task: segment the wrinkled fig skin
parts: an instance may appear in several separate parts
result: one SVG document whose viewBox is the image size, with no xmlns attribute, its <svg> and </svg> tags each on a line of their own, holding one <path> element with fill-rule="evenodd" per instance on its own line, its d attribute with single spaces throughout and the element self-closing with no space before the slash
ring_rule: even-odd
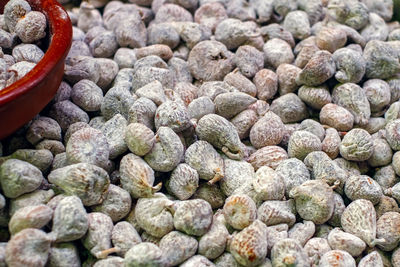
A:
<svg viewBox="0 0 400 267">
<path fill-rule="evenodd" d="M 101 212 L 110 216 L 113 222 L 118 222 L 123 218 L 130 212 L 131 208 L 131 202 L 132 202 L 130 194 L 125 190 L 121 187 L 110 184 L 107 192 L 103 201 L 100 205 L 93 207 L 91 210 Z"/>
<path fill-rule="evenodd" d="M 339 149 L 340 149 L 340 153 L 345 159 L 355 161 L 361 161 L 368 160 L 372 155 L 374 149 L 373 144 L 372 138 L 368 132 L 362 129 L 353 129 L 346 134 L 341 143 Z"/>
<path fill-rule="evenodd" d="M 259 220 L 256 220 L 250 225 L 235 235 L 233 237 L 230 243 L 230 251 L 238 263 L 247 266 L 256 266 L 262 262 L 265 257 L 267 253 L 267 227 L 264 223 Z"/>
<path fill-rule="evenodd" d="M 333 195 L 333 191 L 331 187 L 325 182 L 321 180 L 310 180 L 297 187 L 294 188 L 290 191 L 289 196 L 295 199 L 296 209 L 299 214 L 304 220 L 308 220 L 312 221 L 316 224 L 322 224 L 331 218 L 334 208 Z"/>
<path fill-rule="evenodd" d="M 295 204 L 293 200 L 287 201 L 266 201 L 261 205 L 259 207 L 257 212 L 258 214 L 258 219 L 264 222 L 267 226 L 280 224 L 283 223 L 287 224 L 291 226 L 295 223 L 296 219 L 295 214 Z"/>
<path fill-rule="evenodd" d="M 323 27 L 324 28 L 320 29 L 316 35 L 316 43 L 318 47 L 322 50 L 326 50 L 332 53 L 336 50 L 342 47 L 346 44 L 347 40 L 346 32 L 343 30 L 339 28 Z"/>
<path fill-rule="evenodd" d="M 32 123 L 28 129 L 26 134 L 26 138 L 30 143 L 35 144 L 39 143 L 41 140 L 46 139 L 57 140 L 61 140 L 61 128 L 56 121 L 50 118 L 42 116 L 32 122 Z"/>
<path fill-rule="evenodd" d="M 254 170 L 257 170 L 263 166 L 267 166 L 273 168 L 273 169 L 277 168 L 280 163 L 284 160 L 288 159 L 288 155 L 286 151 L 282 148 L 278 146 L 267 146 L 258 150 L 250 155 L 246 160 L 253 166 Z"/>
<path fill-rule="evenodd" d="M 366 62 L 366 77 L 369 78 L 385 79 L 389 78 L 395 74 L 400 70 L 400 63 L 393 57 L 397 52 L 388 44 L 384 42 L 377 40 L 370 40 L 365 47 L 364 51 L 363 56 Z"/>
<path fill-rule="evenodd" d="M 259 119 L 253 126 L 250 131 L 250 140 L 253 146 L 257 148 L 260 148 L 264 146 L 271 145 L 275 145 L 279 144 L 282 140 L 283 136 L 283 130 L 284 126 L 279 116 L 272 112 L 267 112 L 264 116 Z"/>
<path fill-rule="evenodd" d="M 331 54 L 327 51 L 319 51 L 314 55 L 306 65 L 303 70 L 299 73 L 296 79 L 296 84 L 300 85 L 304 84 L 308 86 L 317 86 L 323 83 L 333 76 L 336 70 L 336 66 Z"/>
<path fill-rule="evenodd" d="M 277 92 L 278 86 L 278 69 L 276 74 L 272 71 L 268 69 L 262 69 L 256 73 L 253 79 L 253 81 L 256 87 L 256 91 L 257 97 L 260 100 L 268 100 L 272 99 Z M 287 64 L 282 64 L 285 65 L 289 65 Z"/>
<path fill-rule="evenodd" d="M 155 124 L 156 130 L 163 126 L 168 127 L 176 132 L 180 132 L 190 127 L 189 115 L 187 109 L 182 105 L 174 101 L 168 101 L 158 106 L 155 116 Z"/>
<path fill-rule="evenodd" d="M 368 7 L 363 3 L 355 2 L 351 2 L 337 1 L 341 4 L 336 5 L 333 3 L 328 7 L 328 11 L 330 15 L 334 17 L 336 21 L 347 25 L 357 30 L 363 28 L 368 22 Z"/>
<path fill-rule="evenodd" d="M 135 212 L 134 212 L 136 221 L 139 227 L 154 236 L 160 238 L 164 236 L 170 232 L 174 229 L 174 219 L 172 214 L 167 208 L 172 205 L 170 200 L 160 193 L 156 193 L 153 197 L 149 198 L 143 198 L 139 199 L 135 207 Z"/>
<path fill-rule="evenodd" d="M 205 141 L 200 140 L 194 143 L 186 150 L 185 155 L 185 162 L 191 167 L 196 170 L 198 174 L 201 179 L 207 180 L 211 183 L 215 183 L 224 177 L 224 161 L 220 154 L 217 152 L 211 144 Z"/>
<path fill-rule="evenodd" d="M 322 255 L 331 250 L 331 249 L 327 240 L 328 239 L 317 237 L 313 237 L 305 244 L 304 249 L 308 256 L 309 256 L 310 262 L 312 264 L 318 265 L 319 262 Z"/>
<path fill-rule="evenodd" d="M 210 114 L 202 117 L 199 121 L 196 128 L 196 133 L 200 139 L 208 142 L 217 148 L 222 150 L 228 157 L 235 159 L 239 159 L 243 157 L 243 152 L 241 148 L 241 142 L 237 132 L 234 126 L 228 121 L 222 117 L 214 114 Z"/>
<path fill-rule="evenodd" d="M 93 266 L 94 267 L 99 267 L 116 266 L 123 266 L 124 262 L 124 259 L 120 257 L 114 256 L 110 256 L 105 259 L 97 260 Z"/>
<path fill-rule="evenodd" d="M 125 134 L 127 125 L 127 121 L 122 115 L 118 114 L 107 121 L 100 129 L 105 137 L 107 141 L 109 149 L 109 159 L 114 159 L 119 156 L 123 154 L 128 150 L 127 146 L 124 141 Z"/>
<path fill-rule="evenodd" d="M 231 226 L 236 229 L 241 230 L 248 226 L 256 219 L 257 213 L 257 208 L 255 203 L 250 197 L 246 195 L 234 194 L 225 200 L 225 204 L 223 210 L 224 217 L 227 223 Z"/>
<path fill-rule="evenodd" d="M 370 103 L 371 111 L 372 112 L 376 114 L 380 114 L 380 112 L 390 104 L 391 95 L 389 86 L 386 82 L 379 79 L 370 79 L 363 84 L 363 88 L 368 99 Z"/>
<path fill-rule="evenodd" d="M 197 79 L 207 81 L 218 80 L 222 80 L 224 76 L 230 72 L 233 67 L 233 53 L 228 50 L 225 45 L 217 41 L 202 41 L 193 48 L 189 54 L 188 59 L 189 69 L 193 76 Z"/>
<path fill-rule="evenodd" d="M 47 204 L 55 195 L 55 194 L 54 190 L 50 189 L 48 190 L 37 190 L 31 193 L 28 193 L 10 201 L 9 212 L 11 216 L 19 209 L 27 206 L 34 205 Z"/>
<path fill-rule="evenodd" d="M 352 83 L 356 83 L 360 82 L 365 73 L 366 64 L 362 54 L 358 53 L 351 49 L 347 48 L 343 48 L 336 50 L 333 54 L 333 58 L 336 64 L 337 70 L 338 70 L 335 75 L 336 80 L 342 83 L 346 83 L 348 82 Z"/>
<path fill-rule="evenodd" d="M 334 103 L 347 109 L 354 117 L 354 123 L 357 124 L 363 125 L 367 124 L 371 114 L 370 105 L 364 91 L 361 87 L 356 84 L 352 83 L 345 83 L 334 88 L 332 95 L 333 104 Z"/>
<path fill-rule="evenodd" d="M 218 185 L 214 184 L 206 183 L 202 183 L 192 197 L 194 199 L 202 199 L 206 201 L 211 205 L 212 209 L 217 209 L 222 207 L 224 203 L 224 201 L 226 197 Z"/>
<path fill-rule="evenodd" d="M 227 252 L 224 253 L 214 261 L 215 265 L 218 266 L 231 266 L 238 267 L 240 266 L 238 262 L 235 259 L 231 253 Z"/>
<path fill-rule="evenodd" d="M 291 136 L 289 140 L 288 147 L 288 154 L 290 158 L 297 158 L 301 160 L 305 160 L 303 159 L 310 153 L 314 151 L 319 151 L 322 149 L 322 145 L 320 139 L 315 135 L 307 131 L 299 130 L 301 131 L 295 131 Z"/>
<path fill-rule="evenodd" d="M 52 267 L 58 266 L 63 267 L 71 266 L 72 267 L 77 267 L 81 266 L 81 262 L 79 256 L 77 247 L 72 243 L 60 243 L 62 244 L 58 244 L 51 247 L 48 262 L 47 264 Z"/>
<path fill-rule="evenodd" d="M 201 266 L 210 267 L 215 266 L 214 263 L 205 257 L 200 255 L 196 255 L 190 258 L 182 264 L 180 265 L 183 267 L 190 267 Z"/>
<path fill-rule="evenodd" d="M 400 224 L 400 214 L 397 212 L 386 212 L 378 219 L 377 224 L 377 238 L 381 238 L 386 240 L 377 245 L 378 247 L 385 251 L 391 251 L 397 247 L 399 243 L 400 239 L 400 235 L 399 235 L 397 230 Z"/>
<path fill-rule="evenodd" d="M 33 191 L 40 186 L 43 180 L 43 176 L 40 170 L 36 167 L 27 162 L 16 159 L 9 159 L 3 163 L 0 167 L 0 172 L 1 186 L 6 197 L 15 198 L 25 193 L 28 193 Z"/>
<path fill-rule="evenodd" d="M 310 179 L 310 174 L 305 164 L 297 158 L 292 158 L 282 161 L 275 170 L 283 179 L 285 186 L 285 194 L 287 198 L 291 189 L 302 184 Z"/>
<path fill-rule="evenodd" d="M 343 229 L 347 232 L 353 234 L 361 239 L 371 247 L 381 240 L 376 240 L 376 213 L 374 208 L 371 202 L 367 200 L 363 199 L 359 199 L 354 201 L 349 205 L 346 208 L 342 215 L 341 222 Z"/>
<path fill-rule="evenodd" d="M 306 38 L 310 35 L 311 31 L 308 15 L 306 12 L 302 11 L 290 11 L 286 16 L 283 24 L 284 28 L 292 34 L 294 38 L 299 39 L 301 40 Z"/>
<path fill-rule="evenodd" d="M 230 122 L 234 125 L 237 130 L 239 136 L 241 140 L 245 139 L 245 138 L 249 137 L 250 131 L 254 124 L 257 122 L 258 118 L 257 112 L 251 109 L 246 109 L 232 118 Z"/>
<path fill-rule="evenodd" d="M 320 266 L 343 266 L 356 267 L 356 263 L 352 256 L 347 252 L 342 250 L 333 250 L 326 252 L 321 258 L 320 262 Z"/>
<path fill-rule="evenodd" d="M 375 251 L 374 251 L 363 257 L 359 263 L 359 267 L 365 267 L 380 266 L 384 266 L 382 259 L 379 253 Z M 396 265 L 394 264 L 393 264 L 394 266 Z"/>
<path fill-rule="evenodd" d="M 160 241 L 159 247 L 163 252 L 165 260 L 167 261 L 169 266 L 175 266 L 183 262 L 192 256 L 196 253 L 198 247 L 198 243 L 196 239 L 190 236 L 177 231 L 172 231 L 163 237 Z"/>
<path fill-rule="evenodd" d="M 245 46 L 240 46 L 237 50 L 235 54 L 234 61 L 236 65 L 239 69 L 242 74 L 248 78 L 249 78 L 253 77 L 264 65 L 264 61 L 263 54 L 260 50 L 259 52 L 255 47 L 248 45 L 243 45 Z"/>
<path fill-rule="evenodd" d="M 67 194 L 79 196 L 85 206 L 89 206 L 99 204 L 103 201 L 110 182 L 109 176 L 106 171 L 97 166 L 86 163 L 80 163 L 57 169 L 51 172 L 48 177 L 49 182 L 53 183 L 63 190 Z"/>
<path fill-rule="evenodd" d="M 33 165 L 43 172 L 47 171 L 51 165 L 53 158 L 51 151 L 44 149 L 37 150 L 31 149 L 18 149 L 13 153 L 9 156 L 2 158 L 0 161 L 1 162 L 10 158 L 13 159 L 17 159 L 28 162 L 29 163 Z"/>
<path fill-rule="evenodd" d="M 314 87 L 304 85 L 299 88 L 298 93 L 299 98 L 311 107 L 316 109 L 319 110 L 321 109 L 332 101 L 331 95 L 328 87 L 325 85 Z"/>
<path fill-rule="evenodd" d="M 259 168 L 255 174 L 255 178 L 253 180 L 253 187 L 259 199 L 266 200 L 280 200 L 284 199 L 285 189 L 285 184 L 283 179 L 281 175 L 271 168 L 266 166 L 262 166 L 264 167 Z"/>
<path fill-rule="evenodd" d="M 216 113 L 221 116 L 225 118 L 229 119 L 236 115 L 245 109 L 250 105 L 256 102 L 256 98 L 252 97 L 245 93 L 239 92 L 233 92 L 220 94 L 213 100 L 216 106 Z"/>
<path fill-rule="evenodd" d="M 120 171 L 121 181 L 122 187 L 130 193 L 133 198 L 148 197 L 152 195 L 159 190 L 159 186 L 153 187 L 154 180 L 155 178 L 153 169 L 141 158 L 133 154 L 128 154 L 122 158 L 120 165 Z"/>
<path fill-rule="evenodd" d="M 337 249 L 345 251 L 352 255 L 354 257 L 355 257 L 361 254 L 364 249 L 366 248 L 366 244 L 361 239 L 354 235 L 344 232 L 337 228 L 336 228 L 330 232 L 328 236 L 328 240 L 329 244 L 332 249 Z"/>
<path fill-rule="evenodd" d="M 122 221 L 116 224 L 115 224 L 112 232 L 111 239 L 114 246 L 118 251 L 117 254 L 123 256 L 124 256 L 129 249 L 135 245 L 141 242 L 142 240 L 140 236 L 136 230 L 133 225 L 128 222 L 124 221 Z"/>
<path fill-rule="evenodd" d="M 102 251 L 106 250 L 111 248 L 111 237 L 113 226 L 112 220 L 109 216 L 102 213 L 94 212 L 88 214 L 88 229 L 86 235 L 83 237 L 82 242 L 85 248 L 89 250 L 91 254 L 97 258 L 102 258 Z"/>
<path fill-rule="evenodd" d="M 35 228 L 39 229 L 46 225 L 53 217 L 53 211 L 49 206 L 43 205 L 31 206 L 25 207 L 18 210 L 11 218 L 9 224 L 9 229 L 11 234 L 15 234 L 20 231 L 26 228 Z"/>
<path fill-rule="evenodd" d="M 166 262 L 163 256 L 163 252 L 159 247 L 154 244 L 147 242 L 142 243 L 138 244 L 133 247 L 129 250 L 125 256 L 124 262 L 124 266 L 132 267 L 139 266 L 148 266 L 161 267 L 166 266 Z"/>
<path fill-rule="evenodd" d="M 291 48 L 289 44 L 283 40 L 276 38 L 272 38 L 274 39 L 269 40 L 265 43 L 263 47 L 265 64 L 266 66 L 270 66 L 275 69 L 279 67 L 279 65 L 286 63 L 290 63 L 294 60 L 294 56 Z"/>
<path fill-rule="evenodd" d="M 73 241 L 78 239 L 82 237 L 86 232 L 88 228 L 88 216 L 79 198 L 74 196 L 69 196 L 71 197 L 66 197 L 59 202 L 54 211 L 53 222 L 53 226 L 52 230 L 51 235 L 53 235 L 56 242 L 64 242 Z"/>
<path fill-rule="evenodd" d="M 339 227 L 341 224 L 341 217 L 346 207 L 343 199 L 341 195 L 335 192 L 334 193 L 334 210 L 332 215 L 328 222 L 330 225 Z"/>
<path fill-rule="evenodd" d="M 192 119 L 199 119 L 203 116 L 208 114 L 215 113 L 215 105 L 211 99 L 211 98 L 207 96 L 203 96 L 193 100 L 188 106 L 189 117 Z"/>
<path fill-rule="evenodd" d="M 101 131 L 91 128 L 84 128 L 72 134 L 67 144 L 66 149 L 66 153 L 68 162 L 73 163 L 88 163 L 96 165 L 100 167 L 106 166 L 109 156 L 109 152 L 110 152 L 108 143 L 105 137 Z"/>
<path fill-rule="evenodd" d="M 183 163 L 178 165 L 173 171 L 167 184 L 166 183 L 167 190 L 181 200 L 185 200 L 190 198 L 195 192 L 199 186 L 199 176 L 198 172 L 187 164 Z"/>
<path fill-rule="evenodd" d="M 255 24 L 250 22 L 242 22 L 237 18 L 231 19 L 233 18 L 229 18 L 224 20 L 219 24 L 217 26 L 215 32 L 215 38 L 216 40 L 225 44 L 228 49 L 234 49 L 238 47 L 243 44 L 245 44 L 247 39 L 256 34 Z M 228 10 L 228 15 L 230 12 Z"/>
<path fill-rule="evenodd" d="M 352 200 L 361 199 L 366 199 L 371 201 L 375 205 L 379 203 L 383 194 L 382 190 L 380 186 L 376 181 L 365 175 L 353 175 L 348 178 L 345 184 L 345 192 L 346 196 Z"/>
<path fill-rule="evenodd" d="M 385 134 L 386 139 L 388 142 L 391 148 L 396 151 L 399 150 L 400 150 L 400 137 L 399 133 L 400 133 L 399 129 L 400 121 L 399 119 L 395 120 L 394 120 L 386 124 L 385 129 L 386 133 Z"/>
<path fill-rule="evenodd" d="M 331 159 L 335 159 L 338 155 L 340 151 L 339 147 L 340 145 L 341 139 L 337 130 L 333 128 L 328 128 L 325 132 L 325 136 L 322 142 L 322 151 L 324 151 Z"/>
<path fill-rule="evenodd" d="M 297 241 L 293 239 L 287 238 L 279 241 L 275 244 L 271 252 L 271 258 L 273 266 L 288 266 L 292 265 L 297 266 L 310 266 L 309 259 L 305 251 Z"/>
<path fill-rule="evenodd" d="M 396 249 L 395 249 L 392 255 L 391 263 L 395 266 L 398 265 L 399 261 L 400 263 L 400 249 L 398 248 Z"/>
<path fill-rule="evenodd" d="M 165 127 L 160 127 L 157 132 L 155 136 L 155 142 L 152 149 L 150 151 L 144 158 L 151 168 L 157 171 L 164 172 L 168 172 L 173 170 L 178 164 L 183 155 L 184 151 L 184 147 L 179 137 L 171 128 Z"/>
<path fill-rule="evenodd" d="M 292 93 L 288 93 L 276 99 L 271 103 L 270 110 L 274 113 L 280 117 L 283 123 L 290 123 L 299 122 L 305 119 L 309 116 L 307 108 L 305 104 L 296 94 Z"/>
<path fill-rule="evenodd" d="M 243 183 L 253 178 L 255 174 L 254 169 L 250 163 L 243 161 L 238 161 L 227 158 L 223 158 L 224 170 L 224 177 L 220 180 L 219 185 L 222 192 L 227 196 L 229 196 L 233 194 L 235 190 L 239 188 Z"/>
<path fill-rule="evenodd" d="M 376 138 L 373 140 L 374 150 L 372 156 L 368 159 L 368 163 L 373 167 L 385 166 L 391 163 L 392 162 L 393 154 L 392 150 L 391 150 L 390 146 L 386 140 L 382 138 Z"/>
<path fill-rule="evenodd" d="M 213 260 L 219 257 L 225 250 L 228 238 L 229 238 L 229 233 L 225 225 L 225 219 L 222 213 L 217 211 L 214 216 L 212 224 L 208 232 L 199 239 L 198 249 L 198 253 L 205 256 L 209 259 Z"/>
<path fill-rule="evenodd" d="M 29 228 L 21 231 L 17 234 L 13 236 L 7 244 L 5 251 L 5 261 L 7 265 L 11 267 L 24 266 L 45 266 L 47 261 L 50 249 L 51 240 L 46 233 L 37 229 Z"/>
<path fill-rule="evenodd" d="M 272 249 L 276 243 L 282 239 L 287 238 L 288 236 L 288 232 L 289 226 L 286 224 L 276 224 L 278 225 L 271 226 L 267 228 L 268 244 L 268 249 Z"/>
<path fill-rule="evenodd" d="M 130 105 L 128 113 L 128 119 L 130 123 L 141 123 L 145 125 L 149 128 L 153 130 L 155 129 L 154 122 L 154 117 L 157 107 L 155 103 L 147 98 L 143 97 L 141 97 L 131 105 Z"/>
<path fill-rule="evenodd" d="M 298 241 L 303 247 L 307 241 L 314 235 L 315 231 L 315 225 L 313 222 L 309 221 L 304 221 L 304 223 L 296 223 L 288 232 L 288 237 Z"/>
<path fill-rule="evenodd" d="M 212 222 L 212 210 L 211 205 L 207 201 L 200 199 L 195 199 L 177 203 L 172 207 L 174 216 L 174 227 L 179 230 L 189 235 L 200 236 L 204 235 L 210 227 Z"/>
</svg>

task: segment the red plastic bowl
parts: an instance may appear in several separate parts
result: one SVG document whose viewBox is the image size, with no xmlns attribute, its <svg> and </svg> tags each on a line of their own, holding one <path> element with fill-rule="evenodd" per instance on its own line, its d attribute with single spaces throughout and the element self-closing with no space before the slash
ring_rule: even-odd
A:
<svg viewBox="0 0 400 267">
<path fill-rule="evenodd" d="M 49 33 L 49 46 L 42 59 L 26 76 L 9 86 L 0 91 L 0 140 L 11 134 L 16 130 L 29 121 L 45 107 L 51 100 L 54 96 L 62 80 L 64 72 L 64 60 L 68 53 L 72 40 L 72 27 L 71 22 L 66 12 L 56 0 L 27 0 L 30 4 L 33 10 L 42 11 L 46 16 L 48 21 Z M 8 1 L 4 0 L 0 0 L 0 12 L 2 13 L 5 5 Z"/>
</svg>

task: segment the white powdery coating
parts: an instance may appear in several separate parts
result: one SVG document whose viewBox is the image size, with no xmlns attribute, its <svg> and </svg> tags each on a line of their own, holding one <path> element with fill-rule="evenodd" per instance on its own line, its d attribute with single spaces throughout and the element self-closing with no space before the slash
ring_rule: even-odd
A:
<svg viewBox="0 0 400 267">
<path fill-rule="evenodd" d="M 45 31 L 46 29 L 47 23 L 45 15 L 43 13 L 36 11 L 31 11 L 18 21 L 15 28 L 15 32 L 21 40 L 25 43 L 31 43 L 39 40 L 47 35 Z"/>
</svg>

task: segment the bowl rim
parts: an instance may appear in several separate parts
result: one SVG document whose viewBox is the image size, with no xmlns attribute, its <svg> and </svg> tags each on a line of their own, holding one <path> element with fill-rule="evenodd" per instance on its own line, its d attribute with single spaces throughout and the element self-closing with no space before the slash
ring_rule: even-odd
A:
<svg viewBox="0 0 400 267">
<path fill-rule="evenodd" d="M 42 59 L 37 63 L 35 67 L 22 78 L 1 90 L 0 91 L 0 107 L 20 97 L 28 92 L 44 80 L 55 66 L 65 57 L 68 52 L 72 42 L 72 25 L 69 16 L 62 6 L 55 0 L 27 0 L 32 7 L 33 10 L 38 10 L 44 13 L 47 19 L 49 30 L 49 45 Z M 4 5 L 9 1 L 2 1 Z"/>
</svg>

